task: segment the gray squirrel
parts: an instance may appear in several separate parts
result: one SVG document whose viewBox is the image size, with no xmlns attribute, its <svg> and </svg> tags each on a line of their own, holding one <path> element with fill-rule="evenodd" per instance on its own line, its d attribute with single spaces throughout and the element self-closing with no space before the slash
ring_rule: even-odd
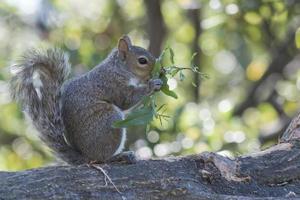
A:
<svg viewBox="0 0 300 200">
<path fill-rule="evenodd" d="M 78 77 L 66 81 L 70 70 L 70 65 L 67 57 L 60 49 L 49 49 L 45 51 L 31 50 L 25 53 L 22 59 L 19 63 L 13 66 L 14 75 L 11 80 L 10 85 L 11 94 L 13 99 L 20 103 L 26 114 L 31 118 L 32 122 L 40 134 L 40 138 L 53 150 L 57 157 L 70 164 L 75 165 L 96 162 L 104 163 L 109 162 L 120 155 L 123 149 L 126 138 L 126 132 L 125 128 L 113 128 L 112 126 L 115 121 L 124 119 L 124 111 L 128 110 L 139 103 L 144 96 L 150 95 L 154 92 L 160 90 L 163 82 L 159 79 L 150 79 L 151 72 L 155 64 L 155 57 L 145 49 L 137 46 L 132 45 L 129 37 L 125 35 L 119 39 L 118 47 L 112 50 L 106 59 L 90 71 Z"/>
</svg>

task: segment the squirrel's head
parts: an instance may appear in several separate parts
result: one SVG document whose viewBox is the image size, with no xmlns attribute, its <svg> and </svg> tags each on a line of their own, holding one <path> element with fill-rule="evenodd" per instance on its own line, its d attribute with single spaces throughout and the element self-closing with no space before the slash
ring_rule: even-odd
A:
<svg viewBox="0 0 300 200">
<path fill-rule="evenodd" d="M 138 77 L 143 80 L 146 80 L 150 78 L 151 72 L 155 64 L 155 58 L 150 52 L 145 49 L 144 48 L 132 45 L 130 38 L 125 35 L 119 39 L 118 46 L 118 55 L 121 60 L 126 63 L 126 67 L 133 73 Z"/>
</svg>

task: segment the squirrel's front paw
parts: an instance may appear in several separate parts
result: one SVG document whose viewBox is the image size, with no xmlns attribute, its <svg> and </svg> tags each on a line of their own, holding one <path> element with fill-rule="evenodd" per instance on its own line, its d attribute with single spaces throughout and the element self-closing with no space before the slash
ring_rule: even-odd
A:
<svg viewBox="0 0 300 200">
<path fill-rule="evenodd" d="M 159 91 L 161 88 L 163 84 L 163 81 L 160 79 L 151 79 L 149 82 L 150 91 L 153 92 L 155 91 Z"/>
</svg>

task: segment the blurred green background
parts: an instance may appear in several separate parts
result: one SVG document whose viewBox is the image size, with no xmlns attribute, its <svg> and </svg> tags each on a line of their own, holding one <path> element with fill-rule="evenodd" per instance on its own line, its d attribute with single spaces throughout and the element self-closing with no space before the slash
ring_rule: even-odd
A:
<svg viewBox="0 0 300 200">
<path fill-rule="evenodd" d="M 296 0 L 253 0 L 249 1 L 235 0 L 119 0 L 115 1 L 109 0 L 0 0 L 0 170 L 19 170 L 48 165 L 54 160 L 49 150 L 40 141 L 35 130 L 26 119 L 19 106 L 12 102 L 9 96 L 8 83 L 10 76 L 9 66 L 13 64 L 27 48 L 38 47 L 60 46 L 68 53 L 73 67 L 72 76 L 83 73 L 103 60 L 116 45 L 119 37 L 124 34 L 128 34 L 135 44 L 148 48 L 157 57 L 166 46 L 173 47 L 175 54 L 175 62 L 180 66 L 185 67 L 189 65 L 192 52 L 198 53 L 194 61 L 201 71 L 209 75 L 210 79 L 204 80 L 191 73 L 186 73 L 186 80 L 182 82 L 175 78 L 168 81 L 171 88 L 181 97 L 177 100 L 161 95 L 160 104 L 167 103 L 168 111 L 171 119 L 162 126 L 156 121 L 147 134 L 144 127 L 131 128 L 128 132 L 127 148 L 135 151 L 141 158 L 160 157 L 171 155 L 183 155 L 208 151 L 215 151 L 223 155 L 232 156 L 254 152 L 276 143 L 282 132 L 300 107 L 300 59 L 295 43 L 295 34 L 300 22 L 300 2 Z"/>
</svg>

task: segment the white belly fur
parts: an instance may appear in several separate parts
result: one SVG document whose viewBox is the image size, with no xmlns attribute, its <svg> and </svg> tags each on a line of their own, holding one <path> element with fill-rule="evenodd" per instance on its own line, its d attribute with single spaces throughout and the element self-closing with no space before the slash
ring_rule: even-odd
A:
<svg viewBox="0 0 300 200">
<path fill-rule="evenodd" d="M 122 128 L 122 132 L 121 141 L 119 146 L 113 155 L 114 156 L 122 152 L 124 148 L 126 139 L 126 129 L 124 128 Z M 119 112 L 122 116 L 122 118 L 123 120 L 125 116 L 122 110 L 116 106 L 114 105 L 113 104 L 114 109 Z"/>
</svg>

